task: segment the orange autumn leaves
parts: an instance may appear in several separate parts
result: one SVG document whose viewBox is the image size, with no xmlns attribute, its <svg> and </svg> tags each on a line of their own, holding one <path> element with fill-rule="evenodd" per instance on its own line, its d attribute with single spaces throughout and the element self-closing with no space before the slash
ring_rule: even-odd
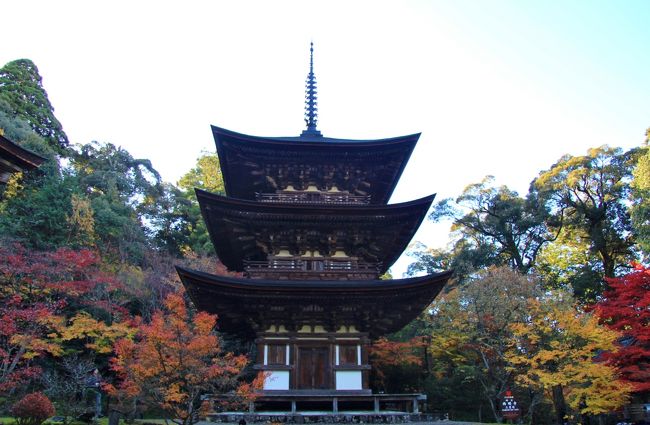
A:
<svg viewBox="0 0 650 425">
<path fill-rule="evenodd" d="M 121 381 L 117 386 L 107 385 L 105 390 L 119 399 L 137 398 L 144 402 L 159 406 L 171 417 L 184 424 L 195 421 L 201 410 L 200 396 L 207 392 L 220 392 L 237 389 L 235 396 L 244 400 L 250 398 L 256 386 L 250 384 L 240 385 L 238 379 L 248 360 L 246 356 L 223 352 L 215 332 L 216 316 L 201 311 L 191 315 L 181 295 L 171 294 L 166 298 L 164 308 L 154 313 L 149 323 L 139 325 L 135 339 L 124 338 L 115 343 L 115 356 L 112 360 L 111 367 Z"/>
</svg>

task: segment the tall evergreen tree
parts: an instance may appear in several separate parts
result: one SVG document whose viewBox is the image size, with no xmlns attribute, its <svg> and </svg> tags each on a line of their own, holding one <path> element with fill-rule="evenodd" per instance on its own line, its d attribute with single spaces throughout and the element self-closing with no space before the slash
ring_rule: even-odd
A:
<svg viewBox="0 0 650 425">
<path fill-rule="evenodd" d="M 42 79 L 36 66 L 30 59 L 20 59 L 8 63 L 0 69 L 0 101 L 4 101 L 10 112 L 14 117 L 26 121 L 34 131 L 48 141 L 51 146 L 62 152 L 70 143 L 60 123 L 54 114 L 54 109 L 42 84 Z"/>
</svg>

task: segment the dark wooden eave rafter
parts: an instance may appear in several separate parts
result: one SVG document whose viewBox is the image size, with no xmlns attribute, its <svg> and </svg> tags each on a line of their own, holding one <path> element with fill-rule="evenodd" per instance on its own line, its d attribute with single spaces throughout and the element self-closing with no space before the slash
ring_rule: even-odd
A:
<svg viewBox="0 0 650 425">
<path fill-rule="evenodd" d="M 414 319 L 431 303 L 452 275 L 451 271 L 408 279 L 361 281 L 288 281 L 254 280 L 226 277 L 178 267 L 177 271 L 191 298 L 198 309 L 219 315 L 220 328 L 223 332 L 248 336 L 263 330 L 270 325 L 284 324 L 288 327 L 298 328 L 303 324 L 319 324 L 334 331 L 340 325 L 355 324 L 361 332 L 367 332 L 374 338 L 397 331 Z"/>
<path fill-rule="evenodd" d="M 382 264 L 381 273 L 385 272 L 399 257 L 406 248 L 425 216 L 435 195 L 400 204 L 355 206 L 347 205 L 299 205 L 262 203 L 225 197 L 196 189 L 196 195 L 216 252 L 220 259 L 230 270 L 243 271 L 244 260 L 263 261 L 279 247 L 319 249 L 323 255 L 331 247 L 345 250 L 347 255 L 359 257 L 363 261 Z"/>
<path fill-rule="evenodd" d="M 226 194 L 230 197 L 253 200 L 256 193 L 272 193 L 285 188 L 287 184 L 298 185 L 302 182 L 306 185 L 310 182 L 336 183 L 338 189 L 348 191 L 353 195 L 370 195 L 370 202 L 374 204 L 387 204 L 419 138 L 420 133 L 393 138 L 372 140 L 357 140 L 320 137 L 260 137 L 247 135 L 212 126 L 213 133 L 224 179 Z"/>
<path fill-rule="evenodd" d="M 5 183 L 8 181 L 9 175 L 18 172 L 31 170 L 40 166 L 46 159 L 28 150 L 23 148 L 10 140 L 1 135 L 0 136 L 0 183 Z"/>
</svg>

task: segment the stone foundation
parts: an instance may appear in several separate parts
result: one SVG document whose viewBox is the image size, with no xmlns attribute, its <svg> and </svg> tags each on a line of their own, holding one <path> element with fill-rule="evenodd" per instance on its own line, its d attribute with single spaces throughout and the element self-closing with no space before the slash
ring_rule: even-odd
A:
<svg viewBox="0 0 650 425">
<path fill-rule="evenodd" d="M 387 412 L 379 413 L 365 412 L 343 413 L 335 414 L 329 413 L 305 412 L 293 414 L 287 413 L 260 413 L 249 414 L 251 413 L 216 413 L 208 415 L 208 421 L 218 423 L 232 423 L 237 424 L 242 418 L 248 423 L 275 423 L 298 424 L 324 423 L 361 424 L 369 423 L 373 424 L 390 423 L 431 422 L 443 419 L 437 414 L 431 414 L 395 412 Z"/>
</svg>

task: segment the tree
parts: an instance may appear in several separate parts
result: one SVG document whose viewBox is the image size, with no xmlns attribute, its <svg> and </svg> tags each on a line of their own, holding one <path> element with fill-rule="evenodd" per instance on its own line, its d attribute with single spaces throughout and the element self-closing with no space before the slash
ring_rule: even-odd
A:
<svg viewBox="0 0 650 425">
<path fill-rule="evenodd" d="M 203 153 L 197 160 L 196 166 L 182 176 L 177 185 L 188 193 L 193 193 L 194 188 L 198 188 L 204 190 L 214 193 L 225 194 L 225 188 L 220 166 L 219 160 L 216 154 L 210 153 Z"/>
<path fill-rule="evenodd" d="M 57 171 L 45 172 L 40 175 L 36 173 L 30 173 L 17 183 L 21 187 L 6 196 L 0 202 L 0 232 L 6 237 L 10 237 L 32 248 L 41 250 L 54 249 L 66 245 L 70 238 L 70 228 L 68 224 L 68 218 L 72 212 L 71 196 L 74 190 L 74 183 Z"/>
<path fill-rule="evenodd" d="M 74 174 L 75 185 L 80 192 L 79 199 L 88 199 L 92 208 L 94 236 L 100 242 L 99 246 L 105 254 L 109 254 L 120 261 L 135 264 L 142 264 L 148 245 L 147 230 L 143 224 L 145 220 L 150 221 L 154 218 L 157 204 L 163 190 L 159 173 L 153 167 L 149 160 L 133 158 L 129 152 L 110 143 L 104 144 L 94 142 L 80 146 L 71 156 L 70 164 Z M 67 215 L 74 218 L 74 210 Z M 86 212 L 86 218 L 91 214 Z"/>
<path fill-rule="evenodd" d="M 45 388 L 44 392 L 55 402 L 58 415 L 63 416 L 66 424 L 68 421 L 68 417 L 76 418 L 94 408 L 89 392 L 89 381 L 97 367 L 93 362 L 88 359 L 80 358 L 76 356 L 66 356 L 60 364 L 59 367 L 46 369 L 43 373 L 40 380 Z"/>
<path fill-rule="evenodd" d="M 239 384 L 237 380 L 248 360 L 245 356 L 223 352 L 215 332 L 216 316 L 203 312 L 193 313 L 188 309 L 182 295 L 171 294 L 166 298 L 164 310 L 154 313 L 150 323 L 140 325 L 136 339 L 121 339 L 115 345 L 115 356 L 112 360 L 112 369 L 120 379 L 119 384 L 106 386 L 109 394 L 123 399 L 140 397 L 144 401 L 161 409 L 169 418 L 182 425 L 192 424 L 197 421 L 201 407 L 201 395 L 207 392 L 216 393 L 238 390 L 240 396 L 249 395 L 252 389 L 249 385 Z"/>
<path fill-rule="evenodd" d="M 212 244 L 195 195 L 194 189 L 197 188 L 214 193 L 225 194 L 225 188 L 221 172 L 219 160 L 216 154 L 207 153 L 200 156 L 197 160 L 196 166 L 182 176 L 178 183 L 179 188 L 181 189 L 184 197 L 190 203 L 179 203 L 179 214 L 183 215 L 186 223 L 186 231 L 187 247 L 196 254 L 203 255 L 214 255 L 214 248 Z"/>
<path fill-rule="evenodd" d="M 582 414 L 595 414 L 608 413 L 621 407 L 627 402 L 630 386 L 617 379 L 616 369 L 607 363 L 601 353 L 615 351 L 614 342 L 619 335 L 598 324 L 598 318 L 592 314 L 581 312 L 574 307 L 572 295 L 565 291 L 546 292 L 543 298 L 529 298 L 527 305 L 528 317 L 523 321 L 511 322 L 510 327 L 514 337 L 513 344 L 506 357 L 516 372 L 516 381 L 520 384 L 545 393 L 553 400 L 558 423 L 564 423 L 569 412 L 567 406 L 573 411 Z"/>
<path fill-rule="evenodd" d="M 429 330 L 431 338 L 430 350 L 434 366 L 441 375 L 463 374 L 463 380 L 476 382 L 480 388 L 485 401 L 489 406 L 496 421 L 500 420 L 498 399 L 509 387 L 514 380 L 506 356 L 512 334 L 508 324 L 523 321 L 527 314 L 527 305 L 528 299 L 539 295 L 539 285 L 532 276 L 525 276 L 506 267 L 500 267 L 481 272 L 476 278 L 456 288 L 435 300 L 431 307 Z"/>
<path fill-rule="evenodd" d="M 544 246 L 538 256 L 535 271 L 541 276 L 546 287 L 553 289 L 564 289 L 572 291 L 575 296 L 581 300 L 589 299 L 602 292 L 605 288 L 605 282 L 602 278 L 602 266 L 598 258 L 593 255 L 588 244 L 582 239 L 570 232 L 563 232 L 556 240 Z"/>
<path fill-rule="evenodd" d="M 27 395 L 18 402 L 12 407 L 12 413 L 16 419 L 16 423 L 19 425 L 41 425 L 44 421 L 55 413 L 54 407 L 50 400 L 46 396 L 41 393 L 32 393 Z"/>
<path fill-rule="evenodd" d="M 472 241 L 462 237 L 453 242 L 450 250 L 440 249 L 432 249 L 419 242 L 411 245 L 408 250 L 407 255 L 416 260 L 407 267 L 407 275 L 414 276 L 422 272 L 430 274 L 446 270 L 454 270 L 454 275 L 456 280 L 463 283 L 475 276 L 477 271 L 492 266 L 499 264 L 500 260 L 492 246 L 482 243 L 477 245 Z"/>
<path fill-rule="evenodd" d="M 535 193 L 530 193 L 527 198 L 522 198 L 515 192 L 504 186 L 496 188 L 492 186 L 493 177 L 488 176 L 482 182 L 467 186 L 456 202 L 460 209 L 452 206 L 449 200 L 443 200 L 429 217 L 435 221 L 444 218 L 453 218 L 452 230 L 458 232 L 460 237 L 453 253 L 466 252 L 470 246 L 474 252 L 484 258 L 484 267 L 494 264 L 506 264 L 524 274 L 534 266 L 537 255 L 544 244 L 555 239 L 558 232 L 550 232 L 546 222 L 549 213 L 544 206 L 539 203 Z"/>
<path fill-rule="evenodd" d="M 631 214 L 633 227 L 636 233 L 636 239 L 646 258 L 650 260 L 650 148 L 649 144 L 650 138 L 650 128 L 646 132 L 646 138 L 642 155 L 639 157 L 637 165 L 633 172 L 632 189 L 632 199 Z"/>
<path fill-rule="evenodd" d="M 605 292 L 602 299 L 595 306 L 595 311 L 602 323 L 608 327 L 621 333 L 622 337 L 617 340 L 618 350 L 609 352 L 605 355 L 618 369 L 622 379 L 633 387 L 633 391 L 638 394 L 650 392 L 650 308 L 650 268 L 637 265 L 634 271 L 618 278 L 607 279 L 611 290 Z"/>
<path fill-rule="evenodd" d="M 624 153 L 620 148 L 602 147 L 589 149 L 587 155 L 575 157 L 566 154 L 547 171 L 543 171 L 531 184 L 531 190 L 539 191 L 539 198 L 554 215 L 554 219 L 550 226 L 562 224 L 565 231 L 585 242 L 589 248 L 591 254 L 597 256 L 601 265 L 601 273 L 607 277 L 613 277 L 618 269 L 629 263 L 634 257 L 633 247 L 635 243 L 632 231 L 630 216 L 626 205 L 629 195 L 632 170 L 639 152 L 635 149 Z M 587 298 L 597 296 L 597 290 L 587 290 Z"/>
<path fill-rule="evenodd" d="M 132 331 L 128 322 L 128 313 L 118 305 L 120 285 L 112 277 L 99 270 L 99 257 L 89 250 L 73 250 L 62 248 L 52 252 L 38 252 L 29 250 L 18 244 L 0 245 L 0 393 L 9 393 L 33 379 L 42 371 L 43 358 L 50 356 L 61 358 L 64 354 L 92 350 L 97 353 L 106 353 L 114 340 L 129 335 Z"/>
<path fill-rule="evenodd" d="M 423 364 L 423 358 L 422 353 L 425 348 L 425 343 L 422 337 L 414 337 L 407 341 L 392 341 L 382 337 L 375 341 L 370 348 L 370 361 L 374 378 L 374 387 L 388 393 L 395 392 L 403 392 L 417 390 L 418 384 L 419 377 Z M 415 372 L 415 377 L 410 376 L 409 371 Z M 388 375 L 392 379 L 387 379 Z"/>
<path fill-rule="evenodd" d="M 54 114 L 54 109 L 42 84 L 42 79 L 35 64 L 27 59 L 20 59 L 8 63 L 0 69 L 0 100 L 6 103 L 14 117 L 21 119 L 27 122 L 36 133 L 48 141 L 52 147 L 61 152 L 69 145 L 69 141 L 60 123 Z"/>
</svg>

